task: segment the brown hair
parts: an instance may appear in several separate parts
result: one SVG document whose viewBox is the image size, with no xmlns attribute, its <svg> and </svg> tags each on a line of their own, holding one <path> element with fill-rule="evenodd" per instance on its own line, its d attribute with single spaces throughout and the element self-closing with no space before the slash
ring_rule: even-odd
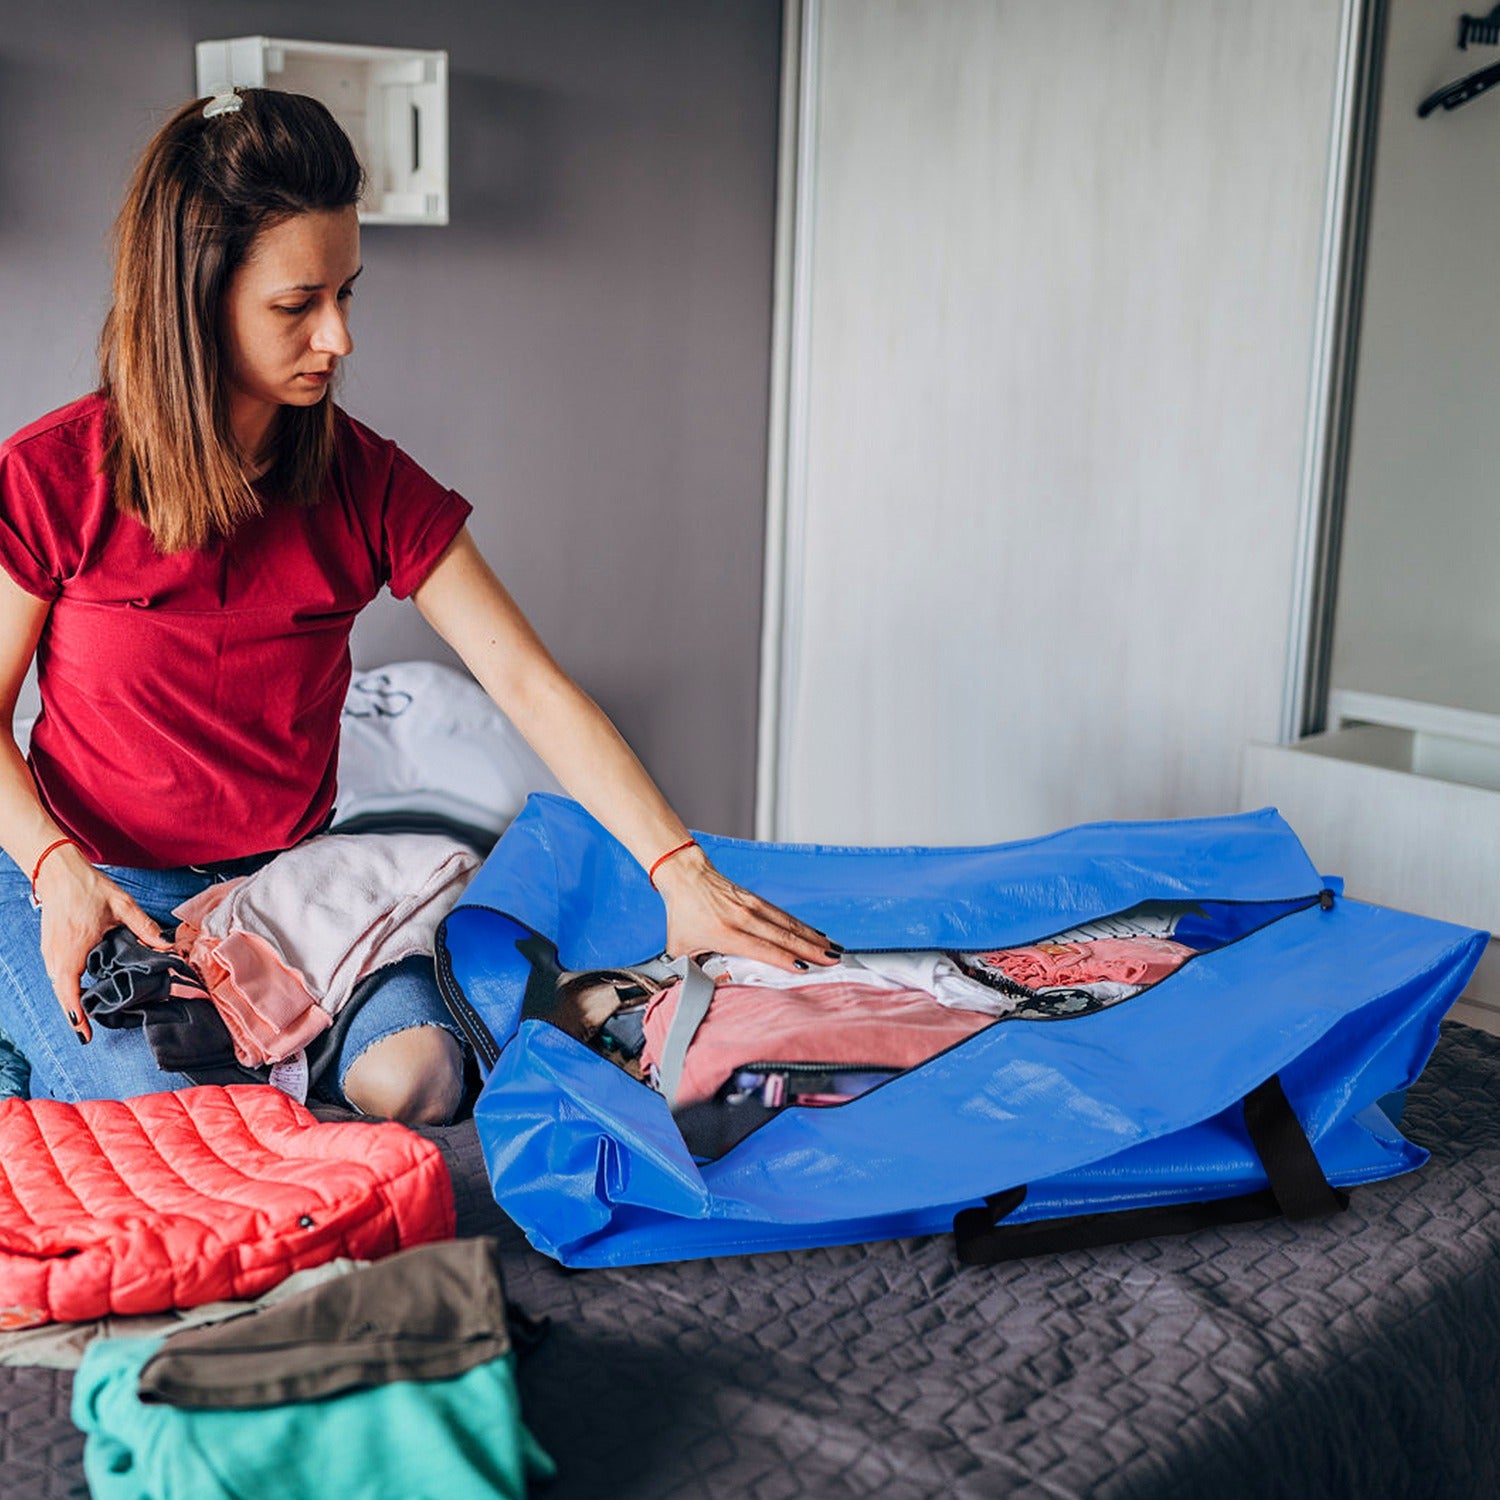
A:
<svg viewBox="0 0 1500 1500">
<path fill-rule="evenodd" d="M 322 103 L 301 95 L 249 88 L 239 91 L 241 109 L 204 118 L 205 98 L 184 106 L 157 132 L 141 157 L 115 224 L 113 301 L 99 338 L 100 392 L 109 402 L 109 434 L 102 470 L 111 479 L 116 504 L 149 528 L 160 552 L 198 548 L 260 513 L 263 505 L 246 477 L 231 428 L 219 321 L 223 293 L 259 233 L 301 213 L 349 207 L 358 201 L 364 176 L 349 139 Z M 333 454 L 334 410 L 331 393 L 309 408 L 284 407 L 278 412 L 267 487 L 291 503 L 314 504 L 322 492 Z"/>
</svg>

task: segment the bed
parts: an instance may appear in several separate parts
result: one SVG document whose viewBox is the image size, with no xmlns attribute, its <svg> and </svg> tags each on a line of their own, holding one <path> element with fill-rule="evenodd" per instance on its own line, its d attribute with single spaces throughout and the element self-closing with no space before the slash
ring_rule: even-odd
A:
<svg viewBox="0 0 1500 1500">
<path fill-rule="evenodd" d="M 1500 1282 L 1500 1040 L 1449 1021 L 1427 1070 L 1409 1095 L 1403 1128 L 1433 1154 L 1420 1173 L 1356 1190 L 1349 1212 L 1308 1226 L 1272 1222 L 971 1270 L 958 1268 L 947 1237 L 572 1273 L 530 1249 L 491 1200 L 472 1123 L 432 1131 L 452 1166 L 463 1233 L 496 1233 L 503 1242 L 511 1297 L 552 1325 L 520 1367 L 527 1419 L 561 1467 L 547 1499 L 825 1496 L 1098 1497 L 1102 1500 L 1215 1497 L 1490 1496 L 1500 1491 Z M 0 1369 L 0 1471 L 5 1495 L 24 1500 L 83 1495 L 80 1437 L 66 1417 L 71 1376 L 46 1369 Z"/>
<path fill-rule="evenodd" d="M 691 1497 L 928 1496 L 1147 1497 L 1494 1496 L 1500 1487 L 1500 1115 L 1492 1103 L 1500 1077 L 1500 1040 L 1451 1021 L 1408 1100 L 1402 1128 L 1433 1155 L 1420 1173 L 1357 1189 L 1348 1213 L 1301 1227 L 1278 1221 L 962 1270 L 947 1236 L 614 1269 L 568 1271 L 531 1248 L 494 1202 L 473 1121 L 430 1131 L 452 1168 L 461 1233 L 498 1236 L 512 1298 L 551 1327 L 519 1369 L 528 1422 L 561 1468 L 547 1499 Z M 406 818 L 476 823 L 479 840 L 492 839 L 542 775 L 520 750 L 501 765 L 488 703 L 426 664 L 400 664 L 358 677 L 351 687 L 339 817 L 352 828 Z M 52 1369 L 0 1367 L 0 1494 L 20 1500 L 83 1495 L 82 1439 L 68 1417 L 72 1376 Z M 455 761 L 447 791 L 431 792 L 432 736 Z M 481 765 L 501 767 L 471 806 L 452 789 L 473 792 Z"/>
</svg>

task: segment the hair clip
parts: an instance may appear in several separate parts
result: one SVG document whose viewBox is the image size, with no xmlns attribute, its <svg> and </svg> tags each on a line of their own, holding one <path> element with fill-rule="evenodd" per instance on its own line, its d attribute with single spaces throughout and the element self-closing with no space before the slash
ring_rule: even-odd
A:
<svg viewBox="0 0 1500 1500">
<path fill-rule="evenodd" d="M 233 88 L 217 95 L 202 109 L 204 118 L 212 118 L 221 114 L 236 112 L 242 108 L 242 101 L 237 91 Z"/>
</svg>

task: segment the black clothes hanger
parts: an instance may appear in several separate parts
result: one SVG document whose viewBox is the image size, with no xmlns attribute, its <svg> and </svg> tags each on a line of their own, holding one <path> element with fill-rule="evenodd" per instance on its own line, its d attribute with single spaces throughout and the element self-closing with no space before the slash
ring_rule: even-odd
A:
<svg viewBox="0 0 1500 1500">
<path fill-rule="evenodd" d="M 1450 110 L 1468 102 L 1500 81 L 1500 62 L 1472 73 L 1441 88 L 1423 100 L 1417 108 L 1418 118 L 1424 118 L 1438 107 Z M 1471 41 L 1488 45 L 1500 45 L 1500 3 L 1485 17 L 1460 16 L 1458 47 L 1466 50 Z"/>
<path fill-rule="evenodd" d="M 1494 63 L 1443 87 L 1424 99 L 1417 108 L 1418 118 L 1424 118 L 1440 106 L 1446 110 L 1451 110 L 1470 101 L 1500 81 L 1500 63 Z"/>
<path fill-rule="evenodd" d="M 1458 45 L 1460 49 L 1466 49 L 1470 40 L 1487 45 L 1500 45 L 1500 4 L 1497 4 L 1488 17 L 1480 18 L 1472 17 L 1466 14 L 1461 16 Z"/>
</svg>

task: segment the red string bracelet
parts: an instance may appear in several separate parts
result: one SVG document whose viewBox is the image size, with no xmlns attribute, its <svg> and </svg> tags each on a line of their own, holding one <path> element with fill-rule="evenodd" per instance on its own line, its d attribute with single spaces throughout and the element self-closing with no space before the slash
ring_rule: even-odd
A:
<svg viewBox="0 0 1500 1500">
<path fill-rule="evenodd" d="M 691 847 L 699 847 L 696 838 L 689 838 L 688 840 L 665 853 L 652 864 L 648 872 L 648 879 L 652 886 L 656 889 L 655 875 L 658 869 L 669 859 Z"/>
<path fill-rule="evenodd" d="M 65 845 L 80 847 L 74 839 L 65 837 L 55 841 L 47 846 L 38 857 L 31 876 L 31 898 L 34 905 L 39 905 L 36 888 L 36 883 L 43 864 L 49 855 Z"/>
</svg>

